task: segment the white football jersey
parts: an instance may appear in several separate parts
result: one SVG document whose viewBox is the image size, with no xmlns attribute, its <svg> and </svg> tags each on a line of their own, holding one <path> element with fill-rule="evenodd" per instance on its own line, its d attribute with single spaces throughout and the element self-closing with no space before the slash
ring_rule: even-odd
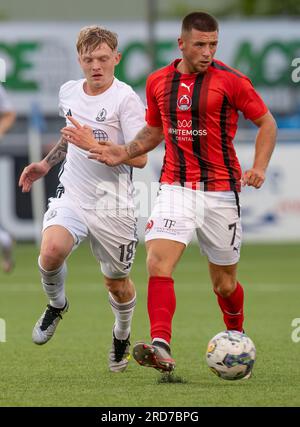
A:
<svg viewBox="0 0 300 427">
<path fill-rule="evenodd" d="M 85 79 L 81 79 L 77 81 L 69 81 L 61 86 L 59 94 L 59 105 L 60 115 L 65 116 L 70 113 L 81 125 L 87 125 L 92 128 L 96 140 L 111 141 L 118 144 L 124 144 L 132 140 L 140 129 L 145 126 L 145 107 L 140 99 L 130 86 L 114 78 L 112 85 L 102 94 L 94 96 L 87 95 L 84 91 L 83 86 Z M 102 209 L 127 208 L 133 208 L 132 168 L 126 165 L 111 167 L 94 160 L 88 159 L 88 152 L 69 143 L 66 158 L 59 175 L 60 181 L 64 187 L 66 192 L 71 194 L 83 208 L 92 209 L 98 208 Z M 73 126 L 67 118 L 66 122 L 68 126 Z"/>
</svg>

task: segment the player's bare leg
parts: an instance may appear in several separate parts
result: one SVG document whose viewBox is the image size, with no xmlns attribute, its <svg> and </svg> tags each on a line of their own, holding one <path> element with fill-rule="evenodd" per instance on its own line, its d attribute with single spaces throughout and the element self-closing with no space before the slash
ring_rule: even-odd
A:
<svg viewBox="0 0 300 427">
<path fill-rule="evenodd" d="M 63 314 L 68 310 L 69 305 L 65 294 L 64 283 L 66 275 L 66 267 L 65 260 L 70 253 L 74 245 L 74 239 L 68 230 L 61 226 L 54 225 L 49 227 L 44 231 L 42 239 L 40 255 L 38 263 L 41 275 L 42 286 L 49 299 L 49 303 L 46 309 L 38 320 L 33 330 L 32 335 L 33 342 L 40 345 L 44 344 L 51 339 Z"/>
<path fill-rule="evenodd" d="M 141 342 L 136 343 L 133 350 L 133 355 L 135 359 L 141 366 L 152 367 L 161 371 L 172 372 L 175 368 L 175 361 L 172 357 L 170 348 L 172 321 L 176 305 L 176 298 L 174 288 L 174 282 L 172 278 L 173 271 L 185 248 L 185 244 L 171 240 L 163 239 L 154 239 L 146 242 L 147 254 L 147 266 L 149 274 L 148 295 L 148 311 L 150 322 L 152 343 L 148 344 Z"/>
<path fill-rule="evenodd" d="M 134 310 L 136 303 L 136 294 L 134 285 L 132 281 L 129 277 L 117 279 L 115 279 L 104 277 L 106 286 L 109 292 L 109 299 L 115 318 L 112 334 L 112 346 L 109 355 L 109 370 L 112 372 L 122 372 L 127 368 L 130 356 L 130 338 L 131 324 Z"/>
</svg>

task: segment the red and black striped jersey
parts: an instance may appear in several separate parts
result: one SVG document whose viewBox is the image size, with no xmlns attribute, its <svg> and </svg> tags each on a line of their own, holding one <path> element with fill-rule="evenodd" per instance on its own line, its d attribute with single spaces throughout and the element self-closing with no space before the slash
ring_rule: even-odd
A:
<svg viewBox="0 0 300 427">
<path fill-rule="evenodd" d="M 246 119 L 255 120 L 264 115 L 268 109 L 248 78 L 238 71 L 217 60 L 213 61 L 206 73 L 199 73 L 185 74 L 178 72 L 176 67 L 181 59 L 177 59 L 171 64 L 153 73 L 148 77 L 146 87 L 147 106 L 146 119 L 149 126 L 163 127 L 166 150 L 160 180 L 163 183 L 182 185 L 195 189 L 202 189 L 206 191 L 240 191 L 241 169 L 233 143 L 237 128 L 238 116 L 240 110 Z"/>
</svg>

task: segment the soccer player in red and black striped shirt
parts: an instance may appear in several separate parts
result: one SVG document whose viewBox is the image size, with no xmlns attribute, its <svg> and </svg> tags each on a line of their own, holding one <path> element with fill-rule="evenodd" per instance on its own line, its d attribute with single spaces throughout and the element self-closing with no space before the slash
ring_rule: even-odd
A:
<svg viewBox="0 0 300 427">
<path fill-rule="evenodd" d="M 134 348 L 134 357 L 142 365 L 168 371 L 174 370 L 175 362 L 170 353 L 171 327 L 176 303 L 172 273 L 195 229 L 203 253 L 208 257 L 209 270 L 213 286 L 227 329 L 243 331 L 243 288 L 236 278 L 241 242 L 240 208 L 238 195 L 241 190 L 241 184 L 260 188 L 265 179 L 265 173 L 276 141 L 276 124 L 272 115 L 246 76 L 214 58 L 218 42 L 218 24 L 214 17 L 205 13 L 196 12 L 188 15 L 183 19 L 181 37 L 177 40 L 183 56 L 171 64 L 151 74 L 147 81 L 147 125 L 132 142 L 124 146 L 102 146 L 93 151 L 92 157 L 109 165 L 115 165 L 152 150 L 164 139 L 166 149 L 160 179 L 160 192 L 146 228 L 147 266 L 150 275 L 148 289 L 148 312 L 150 320 L 152 344 L 137 343 Z M 252 168 L 242 174 L 233 143 L 238 121 L 238 110 L 258 127 Z"/>
</svg>

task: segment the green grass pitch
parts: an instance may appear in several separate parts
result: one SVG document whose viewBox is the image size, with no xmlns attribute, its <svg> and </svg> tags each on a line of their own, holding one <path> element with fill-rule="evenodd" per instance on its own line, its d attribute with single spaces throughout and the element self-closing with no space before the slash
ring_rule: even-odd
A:
<svg viewBox="0 0 300 427">
<path fill-rule="evenodd" d="M 126 372 L 115 374 L 108 372 L 107 356 L 111 343 L 111 332 L 113 317 L 97 265 L 86 244 L 70 256 L 68 264 L 67 292 L 70 302 L 70 309 L 60 324 L 54 337 L 47 345 L 39 347 L 30 342 L 32 327 L 44 309 L 46 301 L 39 282 L 39 274 L 36 266 L 37 248 L 32 245 L 19 244 L 16 249 L 16 270 L 10 275 L 0 274 L 0 317 L 6 321 L 6 342 L 0 342 L 1 379 L 0 384 L 0 406 L 111 406 L 115 407 L 130 406 L 166 407 L 209 406 L 300 406 L 300 371 L 299 366 L 300 344 L 292 341 L 292 320 L 300 317 L 300 276 L 299 272 L 300 244 L 282 245 L 247 245 L 243 247 L 238 277 L 245 289 L 245 329 L 256 345 L 257 359 L 252 380 L 231 382 L 220 379 L 213 375 L 206 366 L 205 355 L 207 343 L 212 336 L 225 329 L 215 296 L 211 290 L 205 258 L 200 256 L 197 246 L 189 246 L 174 274 L 177 298 L 177 308 L 173 323 L 172 351 L 177 363 L 176 374 L 183 379 L 182 383 L 168 383 L 160 380 L 160 374 L 155 370 L 138 366 L 132 358 Z M 132 341 L 149 339 L 149 329 L 146 305 L 146 289 L 145 248 L 140 244 L 132 274 L 137 288 L 138 300 L 133 324 Z"/>
</svg>

